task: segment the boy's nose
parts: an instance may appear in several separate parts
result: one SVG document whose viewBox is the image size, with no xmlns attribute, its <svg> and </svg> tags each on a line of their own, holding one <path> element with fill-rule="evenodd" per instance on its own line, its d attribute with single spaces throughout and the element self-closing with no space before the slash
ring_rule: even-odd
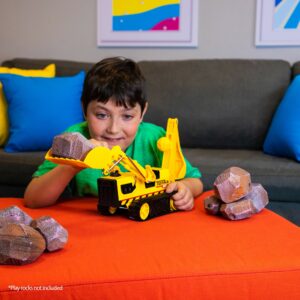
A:
<svg viewBox="0 0 300 300">
<path fill-rule="evenodd" d="M 107 129 L 108 132 L 113 134 L 118 133 L 120 129 L 119 128 L 119 124 L 118 120 L 112 118 L 110 123 Z"/>
</svg>

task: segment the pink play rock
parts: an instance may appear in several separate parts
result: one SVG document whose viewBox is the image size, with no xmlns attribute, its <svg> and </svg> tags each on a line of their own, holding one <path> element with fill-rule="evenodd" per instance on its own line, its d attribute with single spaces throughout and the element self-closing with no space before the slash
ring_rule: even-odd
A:
<svg viewBox="0 0 300 300">
<path fill-rule="evenodd" d="M 239 220 L 251 217 L 253 214 L 252 204 L 250 199 L 244 199 L 234 202 L 230 203 L 222 204 L 220 210 L 223 215 L 227 218 L 231 220 Z"/>
<path fill-rule="evenodd" d="M 5 218 L 0 216 L 0 227 L 1 229 L 4 225 L 8 224 L 7 223 Z"/>
<path fill-rule="evenodd" d="M 70 133 L 65 133 L 55 136 L 53 140 L 52 149 L 52 155 L 54 156 L 73 159 L 79 160 L 83 160 L 89 151 L 95 147 L 92 143 L 81 134 L 77 132 L 72 132 Z"/>
<path fill-rule="evenodd" d="M 252 209 L 254 213 L 258 213 L 269 203 L 269 199 L 267 191 L 265 190 L 261 184 L 257 183 L 252 183 L 251 187 L 251 191 L 243 198 L 250 199 L 251 201 Z"/>
<path fill-rule="evenodd" d="M 2 210 L 0 210 L 0 228 L 4 226 L 5 224 L 10 223 L 15 223 L 19 224 L 21 223 L 26 225 L 30 225 L 32 218 L 26 213 L 17 206 L 10 206 Z"/>
<path fill-rule="evenodd" d="M 46 245 L 45 239 L 43 237 L 40 233 L 28 225 L 22 224 L 9 223 L 0 228 L 0 264 L 21 265 L 30 263 L 34 261 L 44 252 Z"/>
<path fill-rule="evenodd" d="M 251 178 L 250 173 L 243 169 L 238 167 L 230 167 L 222 172 L 216 179 L 214 183 L 214 187 L 216 196 L 226 203 L 230 203 L 240 199 L 246 195 L 250 191 L 251 185 Z"/>
<path fill-rule="evenodd" d="M 46 241 L 46 247 L 48 251 L 54 251 L 63 248 L 66 243 L 68 239 L 68 234 L 67 230 L 54 219 L 48 216 L 44 216 L 39 218 L 32 221 L 31 224 L 32 227 L 37 230 L 42 234 Z"/>
<path fill-rule="evenodd" d="M 219 214 L 221 205 L 223 202 L 221 200 L 214 196 L 208 196 L 204 201 L 204 205 L 206 212 L 210 214 L 215 215 Z"/>
</svg>

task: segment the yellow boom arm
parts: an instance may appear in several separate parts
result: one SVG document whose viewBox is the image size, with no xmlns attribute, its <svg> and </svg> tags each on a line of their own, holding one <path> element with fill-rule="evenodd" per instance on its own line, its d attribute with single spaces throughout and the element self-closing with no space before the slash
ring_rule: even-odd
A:
<svg viewBox="0 0 300 300">
<path fill-rule="evenodd" d="M 180 143 L 178 128 L 178 120 L 169 118 L 167 125 L 166 136 L 159 139 L 157 143 L 158 149 L 164 153 L 163 157 L 162 166 L 163 169 L 168 169 L 170 172 L 170 180 L 175 181 L 176 179 L 180 179 L 184 177 L 186 173 L 186 164 L 181 150 Z"/>
</svg>

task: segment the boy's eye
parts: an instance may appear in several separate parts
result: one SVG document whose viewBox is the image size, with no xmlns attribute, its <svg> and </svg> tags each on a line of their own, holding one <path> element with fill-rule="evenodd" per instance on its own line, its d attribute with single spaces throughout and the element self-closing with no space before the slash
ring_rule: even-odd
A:
<svg viewBox="0 0 300 300">
<path fill-rule="evenodd" d="M 104 113 L 97 113 L 96 116 L 98 119 L 106 119 L 108 116 L 108 114 Z"/>
<path fill-rule="evenodd" d="M 133 116 L 129 114 L 125 114 L 124 116 L 123 114 L 123 119 L 126 120 L 130 120 L 134 117 Z"/>
</svg>

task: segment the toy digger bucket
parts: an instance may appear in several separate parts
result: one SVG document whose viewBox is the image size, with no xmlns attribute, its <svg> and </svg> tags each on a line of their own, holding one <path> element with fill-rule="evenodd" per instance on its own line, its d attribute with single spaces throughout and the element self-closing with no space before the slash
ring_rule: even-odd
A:
<svg viewBox="0 0 300 300">
<path fill-rule="evenodd" d="M 52 155 L 52 149 L 49 150 L 46 154 L 45 159 L 57 164 L 63 164 L 81 168 L 105 169 L 106 169 L 110 166 L 111 162 L 111 158 L 110 149 L 109 149 L 105 147 L 98 146 L 100 147 L 96 147 L 89 151 L 84 160 L 80 160 L 68 158 L 56 157 Z"/>
</svg>

